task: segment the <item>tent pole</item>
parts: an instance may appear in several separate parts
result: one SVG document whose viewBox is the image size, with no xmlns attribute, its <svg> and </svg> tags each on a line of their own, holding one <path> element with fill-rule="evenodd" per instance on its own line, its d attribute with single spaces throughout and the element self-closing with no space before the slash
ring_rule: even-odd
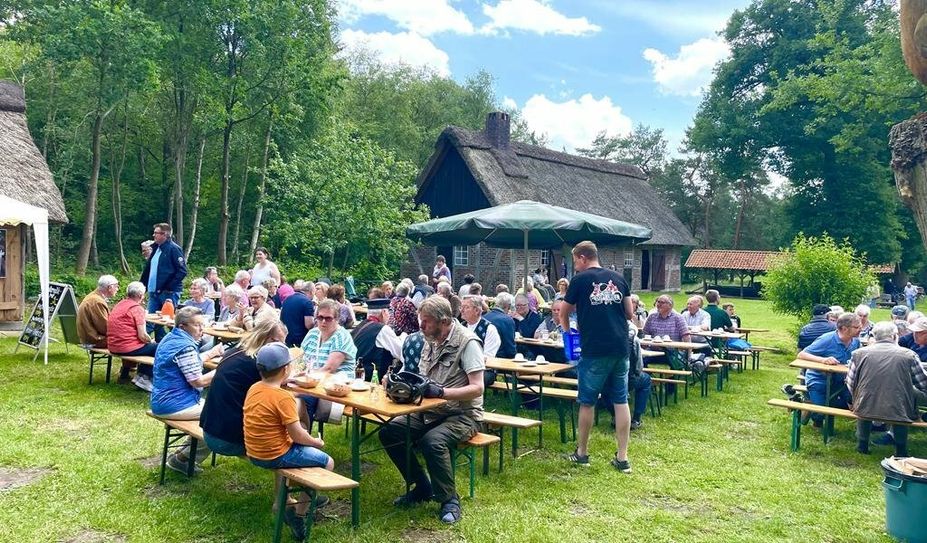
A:
<svg viewBox="0 0 927 543">
<path fill-rule="evenodd" d="M 528 265 L 529 267 L 528 242 L 528 230 L 524 230 L 524 259 L 525 263 L 523 284 L 523 288 L 526 295 L 527 295 L 527 280 L 529 272 Z"/>
</svg>

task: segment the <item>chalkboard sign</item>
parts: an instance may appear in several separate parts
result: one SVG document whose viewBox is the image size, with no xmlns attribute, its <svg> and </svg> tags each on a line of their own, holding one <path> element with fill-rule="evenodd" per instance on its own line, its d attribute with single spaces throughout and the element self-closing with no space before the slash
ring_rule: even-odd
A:
<svg viewBox="0 0 927 543">
<path fill-rule="evenodd" d="M 72 285 L 52 282 L 49 285 L 49 298 L 48 305 L 50 314 L 48 320 L 50 326 L 56 315 L 61 325 L 65 343 L 80 344 L 76 323 L 77 315 L 77 304 Z M 48 332 L 45 328 L 43 317 L 42 301 L 40 297 L 36 302 L 31 313 L 26 322 L 18 343 L 38 350 L 43 343 L 43 339 Z"/>
</svg>

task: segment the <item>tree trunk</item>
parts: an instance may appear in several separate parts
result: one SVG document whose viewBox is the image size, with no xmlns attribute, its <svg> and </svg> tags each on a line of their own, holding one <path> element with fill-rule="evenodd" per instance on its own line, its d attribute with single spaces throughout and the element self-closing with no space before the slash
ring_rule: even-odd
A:
<svg viewBox="0 0 927 543">
<path fill-rule="evenodd" d="M 83 275 L 86 271 L 93 243 L 96 223 L 96 206 L 101 157 L 100 152 L 100 143 L 104 113 L 98 110 L 93 123 L 91 143 L 92 158 L 91 173 L 88 183 L 85 205 L 85 217 L 80 245 L 78 251 L 76 265 L 76 271 L 77 275 Z"/>
<path fill-rule="evenodd" d="M 230 112 L 226 119 L 225 127 L 223 131 L 223 144 L 221 174 L 220 220 L 217 241 L 217 257 L 218 265 L 223 266 L 227 264 L 227 246 L 229 215 L 229 203 L 228 199 L 229 187 L 230 149 L 231 132 L 234 125 L 231 118 Z"/>
<path fill-rule="evenodd" d="M 740 183 L 741 200 L 735 225 L 735 229 L 733 241 L 733 249 L 735 250 L 739 249 L 739 247 L 742 230 L 743 221 L 748 198 L 745 181 L 741 178 Z"/>
<path fill-rule="evenodd" d="M 927 114 L 921 113 L 892 127 L 889 134 L 889 142 L 892 153 L 891 167 L 894 173 L 896 186 L 903 202 L 913 213 L 923 245 L 927 248 Z"/>
<path fill-rule="evenodd" d="M 236 212 L 235 219 L 236 219 L 233 239 L 232 260 L 236 265 L 240 263 L 240 233 L 241 219 L 243 203 L 247 188 L 248 180 L 248 176 L 250 165 L 250 157 L 251 147 L 249 143 L 246 149 L 245 163 L 242 177 L 242 181 L 237 201 Z"/>
<path fill-rule="evenodd" d="M 122 234 L 121 195 L 120 189 L 121 175 L 124 168 L 128 141 L 128 98 L 125 103 L 123 130 L 123 137 L 118 161 L 113 159 L 113 164 L 110 169 L 112 173 L 112 205 L 114 221 L 114 232 L 117 245 L 120 269 L 126 274 L 130 272 L 128 263 L 125 255 Z"/>
<path fill-rule="evenodd" d="M 176 218 L 172 225 L 172 236 L 178 245 L 184 246 L 184 197 L 183 180 L 187 150 L 187 137 L 186 133 L 183 129 L 177 128 L 183 133 L 178 136 L 178 140 L 175 145 L 174 153 L 174 171 L 175 175 L 174 190 L 174 209 L 176 214 Z"/>
<path fill-rule="evenodd" d="M 273 115 L 271 114 L 265 135 L 264 149 L 261 170 L 261 174 L 256 201 L 256 205 L 255 216 L 249 249 L 249 254 L 253 255 L 256 249 L 260 234 L 263 211 L 263 205 L 262 200 L 265 194 L 269 153 L 273 123 Z"/>
<path fill-rule="evenodd" d="M 203 163 L 206 140 L 205 136 L 200 139 L 199 151 L 197 158 L 197 167 L 195 181 L 195 189 L 193 198 L 190 233 L 185 250 L 185 260 L 189 260 L 189 256 L 192 250 L 197 228 L 198 212 L 200 198 L 202 165 Z"/>
<path fill-rule="evenodd" d="M 162 162 L 161 171 L 162 187 L 170 187 L 170 192 L 167 201 L 167 205 L 168 211 L 166 221 L 169 224 L 173 224 L 174 204 L 174 192 L 175 188 L 174 184 L 169 182 L 170 154 L 170 147 L 168 135 L 165 132 L 162 144 Z"/>
</svg>

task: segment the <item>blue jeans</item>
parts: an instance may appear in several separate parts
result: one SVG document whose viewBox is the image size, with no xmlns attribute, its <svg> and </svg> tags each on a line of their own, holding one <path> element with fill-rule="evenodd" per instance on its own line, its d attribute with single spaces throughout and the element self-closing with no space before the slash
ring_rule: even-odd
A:
<svg viewBox="0 0 927 543">
<path fill-rule="evenodd" d="M 162 292 L 149 292 L 149 297 L 147 309 L 148 313 L 153 313 L 160 311 L 165 301 L 170 299 L 176 308 L 179 302 L 180 292 L 174 292 L 160 291 Z M 156 340 L 159 341 L 166 335 L 165 327 L 160 325 L 156 326 L 149 323 L 145 327 L 150 334 L 154 330 Z"/>
<path fill-rule="evenodd" d="M 595 407 L 599 394 L 607 395 L 611 400 L 613 404 L 626 404 L 628 396 L 627 382 L 628 368 L 628 357 L 609 356 L 597 358 L 582 356 L 577 365 L 578 385 L 578 402 L 582 405 Z"/>
<path fill-rule="evenodd" d="M 205 442 L 208 448 L 217 454 L 225 456 L 244 456 L 246 452 L 244 444 L 233 443 L 219 438 L 204 431 L 203 433 Z"/>
<path fill-rule="evenodd" d="M 916 296 L 906 296 L 906 300 L 908 307 L 912 310 L 914 310 L 916 301 Z"/>
<path fill-rule="evenodd" d="M 820 381 L 816 381 L 808 385 L 808 395 L 812 403 L 821 406 L 827 405 L 826 396 L 826 382 Z M 831 399 L 829 406 L 838 408 L 847 409 L 850 402 L 850 396 L 848 391 L 844 388 L 840 394 Z M 831 378 L 831 393 L 841 389 L 844 377 L 842 375 Z M 811 417 L 815 422 L 819 422 L 824 419 L 824 415 L 812 412 Z"/>
<path fill-rule="evenodd" d="M 330 458 L 326 453 L 314 447 L 293 443 L 288 451 L 278 458 L 271 460 L 261 460 L 253 458 L 250 459 L 253 464 L 259 467 L 270 469 L 310 467 L 326 467 Z"/>
</svg>

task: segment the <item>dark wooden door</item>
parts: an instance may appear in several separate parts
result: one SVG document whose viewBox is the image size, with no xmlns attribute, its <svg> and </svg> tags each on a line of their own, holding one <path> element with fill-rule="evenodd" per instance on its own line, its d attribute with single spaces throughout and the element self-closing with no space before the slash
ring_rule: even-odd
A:
<svg viewBox="0 0 927 543">
<path fill-rule="evenodd" d="M 653 251 L 651 267 L 651 290 L 657 291 L 664 290 L 666 286 L 665 259 L 665 254 L 661 251 Z"/>
<path fill-rule="evenodd" d="M 646 290 L 650 288 L 650 272 L 651 268 L 650 255 L 650 251 L 646 250 L 642 250 L 641 265 L 641 290 Z"/>
</svg>

